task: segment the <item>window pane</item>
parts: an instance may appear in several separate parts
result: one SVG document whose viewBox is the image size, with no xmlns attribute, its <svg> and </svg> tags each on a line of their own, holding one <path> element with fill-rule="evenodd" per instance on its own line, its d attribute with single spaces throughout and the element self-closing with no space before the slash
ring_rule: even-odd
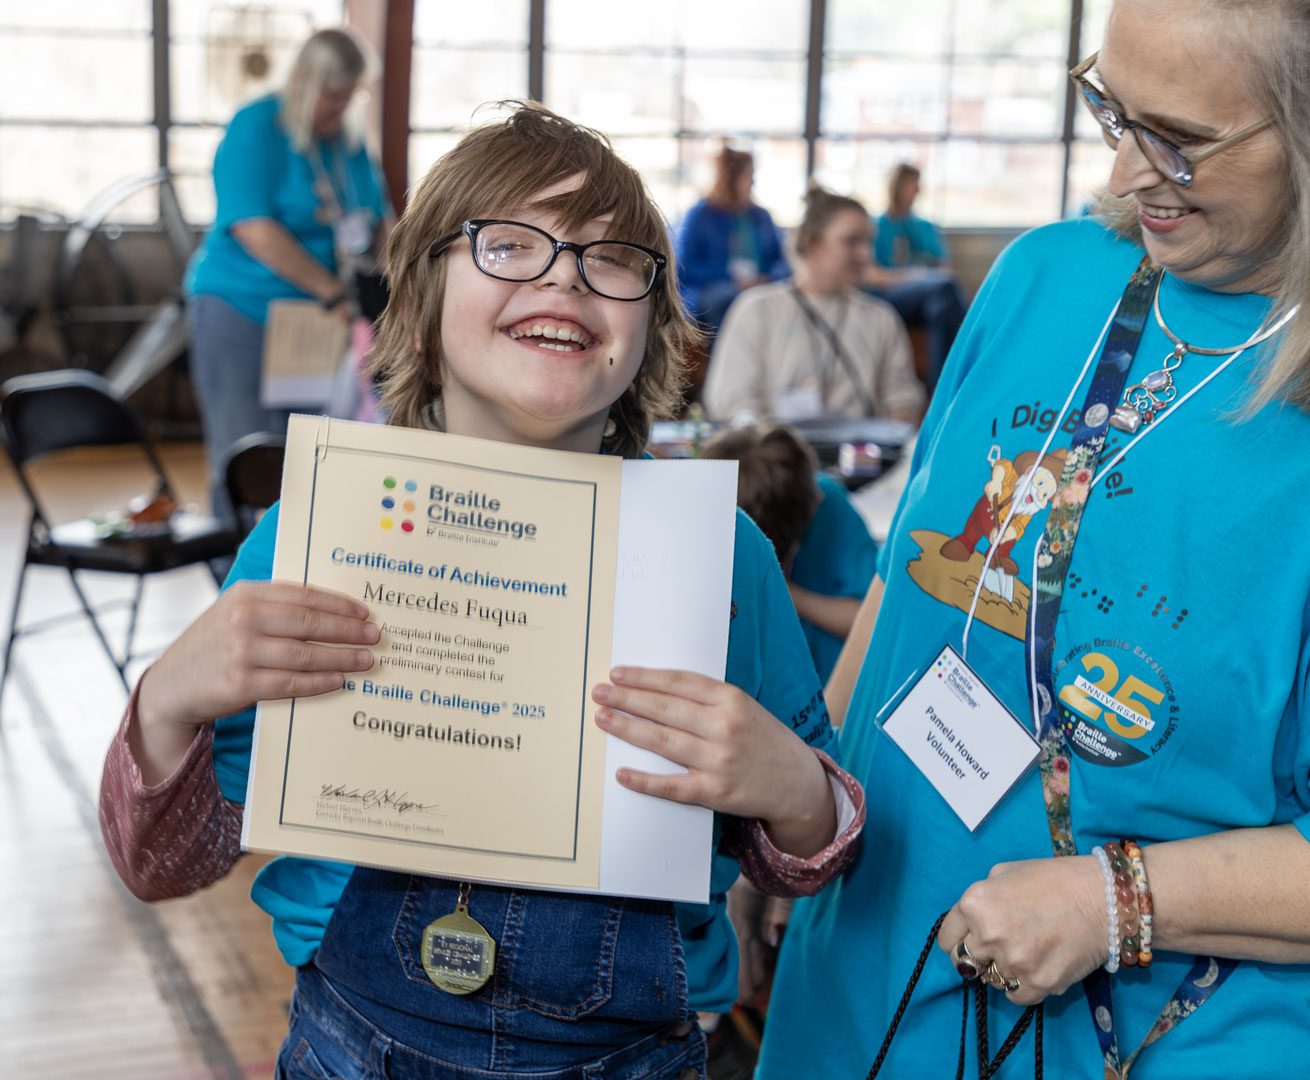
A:
<svg viewBox="0 0 1310 1080">
<path fill-rule="evenodd" d="M 1080 47 L 1082 56 L 1086 56 L 1100 48 L 1112 0 L 1084 0 Z"/>
<path fill-rule="evenodd" d="M 1029 0 L 970 0 L 955 5 L 954 40 L 958 54 L 983 55 L 1007 55 L 1043 57 L 1062 61 L 1065 57 L 1070 10 L 1069 3 L 1033 3 Z"/>
<path fill-rule="evenodd" d="M 410 121 L 413 128 L 451 128 L 463 130 L 475 119 L 474 112 L 485 103 L 527 96 L 527 54 L 517 51 L 500 51 L 416 47 L 413 56 Z"/>
<path fill-rule="evenodd" d="M 651 138 L 616 138 L 613 143 L 619 155 L 642 175 L 657 205 L 668 220 L 673 221 L 681 217 L 691 200 L 692 189 L 683 182 L 679 141 L 672 137 L 655 137 Z"/>
<path fill-rule="evenodd" d="M 1100 142 L 1079 142 L 1074 143 L 1071 159 L 1069 181 L 1068 214 L 1074 215 L 1082 211 L 1092 197 L 1106 186 L 1113 161 L 1112 153 Z"/>
<path fill-rule="evenodd" d="M 528 0 L 480 0 L 475 4 L 461 4 L 456 12 L 452 4 L 438 0 L 417 0 L 414 13 L 414 39 L 417 44 L 498 44 L 504 46 L 517 45 L 527 48 L 529 9 Z M 550 3 L 549 8 L 557 7 L 557 3 Z"/>
<path fill-rule="evenodd" d="M 826 50 L 831 53 L 869 52 L 890 55 L 921 56 L 942 56 L 948 49 L 949 12 L 953 4 L 948 0 L 916 0 L 914 4 L 874 3 L 869 0 L 828 0 L 826 29 Z"/>
<path fill-rule="evenodd" d="M 170 168 L 174 176 L 174 183 L 184 215 L 192 224 L 207 224 L 213 221 L 215 210 L 215 196 L 212 173 L 214 154 L 223 133 L 223 129 L 217 127 L 195 128 L 174 127 L 170 131 L 169 144 Z"/>
<path fill-rule="evenodd" d="M 658 134 L 672 136 L 679 129 L 679 103 L 684 89 L 681 62 L 675 58 L 654 56 L 614 56 L 570 53 L 550 49 L 546 54 L 545 98 L 550 107 L 574 120 L 597 128 L 613 136 Z"/>
<path fill-rule="evenodd" d="M 852 60 L 828 61 L 823 82 L 823 123 L 825 132 L 836 134 L 937 134 L 945 131 L 947 118 L 946 87 L 947 69 L 941 63 L 864 58 Z"/>
<path fill-rule="evenodd" d="M 460 135 L 456 133 L 427 133 L 413 132 L 409 139 L 409 183 L 411 190 L 417 188 L 420 182 L 432 165 L 458 142 Z"/>
<path fill-rule="evenodd" d="M 153 128 L 127 129 L 88 127 L 0 126 L 0 203 L 50 209 L 75 219 L 96 195 L 123 178 L 151 171 L 157 164 L 157 141 Z"/>
<path fill-rule="evenodd" d="M 262 0 L 248 4 L 233 0 L 170 0 L 170 32 L 173 37 L 193 40 L 220 37 L 235 43 L 292 42 L 297 45 L 315 29 L 342 25 L 345 0 Z"/>
<path fill-rule="evenodd" d="M 941 146 L 937 176 L 925 176 L 925 192 L 933 192 L 924 209 L 943 225 L 1037 225 L 1058 218 L 1064 148 L 1058 143 L 1018 144 L 990 143 L 959 139 Z"/>
<path fill-rule="evenodd" d="M 148 122 L 153 115 L 151 49 L 149 37 L 115 35 L 105 38 L 74 34 L 22 34 L 0 34 L 0 115 L 36 119 L 108 120 Z"/>
<path fill-rule="evenodd" d="M 994 60 L 983 63 L 958 63 L 952 70 L 949 127 L 952 134 L 1012 136 L 1040 136 L 1059 137 L 1062 125 L 1066 77 L 1062 64 L 1006 60 Z"/>
<path fill-rule="evenodd" d="M 238 107 L 258 97 L 281 87 L 301 41 L 262 44 L 257 47 L 248 47 L 238 42 L 217 40 L 206 43 L 174 40 L 171 49 L 172 116 L 175 121 L 226 125 Z"/>
<path fill-rule="evenodd" d="M 935 214 L 933 178 L 939 175 L 936 163 L 940 143 L 892 139 L 869 139 L 865 140 L 823 140 L 818 144 L 815 178 L 822 186 L 839 193 L 849 193 L 863 203 L 871 215 L 877 216 L 887 209 L 888 179 L 894 166 L 903 162 L 915 163 L 922 170 L 924 179 L 923 191 L 917 206 L 917 211 L 930 218 Z"/>
<path fill-rule="evenodd" d="M 47 30 L 62 29 L 77 31 L 100 30 L 149 32 L 151 28 L 151 0 L 60 0 L 56 3 L 34 3 L 30 0 L 0 0 L 0 26 Z"/>
<path fill-rule="evenodd" d="M 622 46 L 657 49 L 711 50 L 717 52 L 771 50 L 803 53 L 808 36 L 809 0 L 669 0 L 665 2 L 616 5 L 614 0 L 548 0 L 546 40 L 551 44 L 574 49 L 606 49 Z"/>
<path fill-rule="evenodd" d="M 803 61 L 740 59 L 689 59 L 686 64 L 686 93 L 683 118 L 685 130 L 693 131 L 728 132 L 741 131 L 800 135 L 804 128 L 805 67 Z"/>
</svg>

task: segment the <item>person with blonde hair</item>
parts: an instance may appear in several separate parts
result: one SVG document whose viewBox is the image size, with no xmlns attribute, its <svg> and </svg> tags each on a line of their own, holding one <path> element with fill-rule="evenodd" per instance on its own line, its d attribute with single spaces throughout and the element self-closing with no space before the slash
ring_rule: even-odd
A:
<svg viewBox="0 0 1310 1080">
<path fill-rule="evenodd" d="M 736 526 L 726 680 L 633 666 L 613 670 L 593 691 L 600 728 L 685 767 L 677 776 L 620 769 L 617 782 L 640 793 L 719 811 L 709 904 L 682 904 L 546 891 L 456 881 L 284 856 L 262 869 L 252 890 L 298 980 L 277 1076 L 412 1080 L 529 1077 L 539 1080 L 704 1080 L 705 1042 L 695 1014 L 730 1011 L 736 994 L 736 954 L 723 894 L 743 869 L 769 892 L 812 893 L 850 861 L 862 821 L 862 794 L 825 752 L 836 744 L 801 631 L 767 539 L 741 514 Z M 391 236 L 386 262 L 392 292 L 375 355 L 391 423 L 526 446 L 640 458 L 654 418 L 668 415 L 678 399 L 686 350 L 696 336 L 677 297 L 666 226 L 639 176 L 600 135 L 537 106 L 521 104 L 505 119 L 478 125 L 429 170 Z M 273 508 L 243 546 L 226 591 L 141 678 L 107 758 L 101 795 L 102 828 L 113 863 L 132 891 L 146 900 L 187 894 L 227 874 L 238 855 L 255 701 L 336 692 L 347 673 L 370 669 L 379 630 L 362 604 L 340 594 L 270 580 L 278 510 Z M 459 904 L 495 938 L 497 967 L 488 984 L 462 997 L 440 988 L 420 963 L 424 928 Z"/>
<path fill-rule="evenodd" d="M 237 439 L 254 432 L 284 433 L 289 411 L 263 407 L 260 396 L 265 324 L 271 301 L 313 298 L 345 319 L 351 308 L 352 271 L 372 267 L 386 237 L 392 211 L 380 169 L 363 142 L 359 124 L 349 106 L 375 65 L 363 43 L 347 29 L 326 29 L 313 34 L 299 50 L 282 89 L 242 106 L 231 120 L 215 155 L 216 221 L 191 262 L 186 283 L 191 369 L 205 434 L 212 500 L 219 517 L 230 514 L 221 472 L 228 449 Z"/>
<path fill-rule="evenodd" d="M 835 716 L 843 714 L 842 760 L 867 786 L 875 847 L 823 896 L 798 904 L 782 952 L 759 1076 L 905 1077 L 1058 1075 L 1069 1080 L 1268 1080 L 1310 1059 L 1310 562 L 1299 542 L 1310 527 L 1310 97 L 1310 3 L 1305 0 L 1114 0 L 1101 48 L 1070 71 L 1076 93 L 1114 152 L 1099 215 L 1044 226 L 1019 237 L 999 258 L 965 320 L 917 443 L 909 479 L 865 603 L 827 688 Z M 986 501 L 963 545 L 952 541 L 981 498 Z"/>
<path fill-rule="evenodd" d="M 859 201 L 815 187 L 807 194 L 805 211 L 795 237 L 798 263 L 795 281 L 760 285 L 746 291 L 730 309 L 713 350 L 703 393 L 705 409 L 712 418 L 728 420 L 745 415 L 794 423 L 835 416 L 858 418 L 883 416 L 917 422 L 924 408 L 925 392 L 914 371 L 909 340 L 902 322 L 889 304 L 864 294 L 859 287 L 869 260 L 869 218 Z"/>
</svg>

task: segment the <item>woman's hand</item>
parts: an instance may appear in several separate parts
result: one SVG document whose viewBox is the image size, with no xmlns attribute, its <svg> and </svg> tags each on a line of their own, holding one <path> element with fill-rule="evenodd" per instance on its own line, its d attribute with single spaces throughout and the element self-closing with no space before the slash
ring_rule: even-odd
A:
<svg viewBox="0 0 1310 1080">
<path fill-rule="evenodd" d="M 971 884 L 947 915 L 938 937 L 939 946 L 952 955 L 962 940 L 981 972 L 991 960 L 1002 975 L 1020 983 L 1019 989 L 1005 996 L 1020 1005 L 1035 1005 L 1050 996 L 1061 994 L 1107 960 L 1107 924 L 1103 880 L 1096 860 L 1089 856 L 1036 859 L 995 865 L 986 880 Z"/>
<path fill-rule="evenodd" d="M 600 728 L 636 746 L 647 749 L 688 770 L 687 774 L 661 775 L 620 768 L 617 781 L 630 790 L 764 822 L 778 849 L 807 858 L 832 841 L 836 826 L 836 807 L 823 765 L 798 736 L 740 689 L 718 680 L 689 672 L 626 667 L 613 669 L 610 682 L 597 685 L 592 697 L 603 706 L 595 716 Z"/>
<path fill-rule="evenodd" d="M 264 700 L 313 696 L 341 688 L 345 673 L 370 669 L 374 656 L 365 646 L 378 642 L 379 631 L 362 603 L 340 593 L 282 582 L 240 582 L 229 588 L 175 641 L 145 674 L 140 688 L 132 748 L 146 784 L 156 783 L 170 775 L 186 754 L 196 727 Z"/>
</svg>

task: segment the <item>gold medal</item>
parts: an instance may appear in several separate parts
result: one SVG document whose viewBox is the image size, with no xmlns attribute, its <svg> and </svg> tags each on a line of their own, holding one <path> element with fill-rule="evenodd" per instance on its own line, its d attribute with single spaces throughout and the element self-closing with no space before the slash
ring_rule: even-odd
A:
<svg viewBox="0 0 1310 1080">
<path fill-rule="evenodd" d="M 453 994 L 465 995 L 475 992 L 487 983 L 495 970 L 495 942 L 486 929 L 468 914 L 468 902 L 472 887 L 466 883 L 460 885 L 456 911 L 429 924 L 424 930 L 421 947 L 422 964 L 431 981 L 439 988 Z"/>
</svg>

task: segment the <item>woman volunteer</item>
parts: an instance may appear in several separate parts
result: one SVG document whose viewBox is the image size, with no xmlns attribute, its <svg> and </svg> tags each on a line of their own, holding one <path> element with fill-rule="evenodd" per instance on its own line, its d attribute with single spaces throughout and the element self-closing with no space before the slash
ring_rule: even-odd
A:
<svg viewBox="0 0 1310 1080">
<path fill-rule="evenodd" d="M 1310 563 L 1297 541 L 1310 527 L 1310 320 L 1299 309 L 1310 289 L 1310 4 L 1298 0 L 1116 0 L 1102 49 L 1071 73 L 1115 153 L 1102 219 L 1061 223 L 1023 236 L 1000 259 L 964 325 L 918 443 L 913 471 L 874 583 L 831 686 L 835 714 L 844 711 L 843 760 L 869 790 L 867 841 L 856 863 L 826 895 L 800 905 L 784 945 L 760 1076 L 866 1076 L 907 988 L 908 1004 L 879 1066 L 883 1077 L 972 1075 L 981 1063 L 971 988 L 985 981 L 992 1023 L 981 1053 L 993 1058 L 1027 1006 L 1044 1003 L 1029 1025 L 1044 1037 L 1044 1059 L 1061 1078 L 1266 1078 L 1310 1057 Z M 1006 795 L 1002 748 L 1031 738 L 1031 767 Z M 1028 1032 L 994 1075 L 1020 1078 L 1041 1067 Z M 972 676 L 942 646 L 965 656 Z M 988 705 L 994 694 L 1014 718 Z"/>
<path fill-rule="evenodd" d="M 316 33 L 302 45 L 283 89 L 243 106 L 232 119 L 215 156 L 216 221 L 190 267 L 187 284 L 192 369 L 204 426 L 213 499 L 218 513 L 227 513 L 221 470 L 231 443 L 250 432 L 285 432 L 288 412 L 261 406 L 260 392 L 265 324 L 270 301 L 313 298 L 345 317 L 350 302 L 345 280 L 357 259 L 372 265 L 392 213 L 382 180 L 347 111 L 369 66 L 361 45 L 348 31 L 331 29 Z"/>
</svg>

